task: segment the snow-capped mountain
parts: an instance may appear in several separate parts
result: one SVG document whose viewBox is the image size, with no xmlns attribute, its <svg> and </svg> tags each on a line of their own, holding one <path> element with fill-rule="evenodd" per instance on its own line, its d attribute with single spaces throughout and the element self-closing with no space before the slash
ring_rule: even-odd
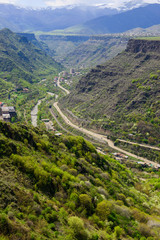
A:
<svg viewBox="0 0 160 240">
<path fill-rule="evenodd" d="M 124 11 L 133 10 L 131 9 L 137 8 L 148 5 L 149 4 L 160 4 L 160 0 L 125 0 L 123 1 L 110 1 L 106 4 L 97 4 L 96 6 L 100 8 L 109 8 L 118 10 L 119 12 Z"/>
</svg>

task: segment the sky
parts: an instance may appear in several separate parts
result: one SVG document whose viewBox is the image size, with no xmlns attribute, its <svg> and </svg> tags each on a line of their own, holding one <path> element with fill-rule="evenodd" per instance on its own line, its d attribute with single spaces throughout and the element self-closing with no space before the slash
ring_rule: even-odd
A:
<svg viewBox="0 0 160 240">
<path fill-rule="evenodd" d="M 68 5 L 86 5 L 87 2 L 87 5 L 96 5 L 105 4 L 109 6 L 110 7 L 117 7 L 121 5 L 125 2 L 127 3 L 131 1 L 135 2 L 135 4 L 142 3 L 142 2 L 151 3 L 160 3 L 160 0 L 86 0 L 88 1 L 84 0 L 0 0 L 0 3 L 8 3 L 26 7 L 40 8 L 41 7 L 60 7 Z"/>
</svg>

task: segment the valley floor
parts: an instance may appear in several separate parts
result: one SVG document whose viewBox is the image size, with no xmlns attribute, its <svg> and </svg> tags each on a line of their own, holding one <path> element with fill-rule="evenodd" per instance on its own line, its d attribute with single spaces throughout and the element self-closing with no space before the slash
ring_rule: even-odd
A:
<svg viewBox="0 0 160 240">
<path fill-rule="evenodd" d="M 144 162 L 149 166 L 152 166 L 157 169 L 160 168 L 160 164 L 157 163 L 131 153 L 120 148 L 115 146 L 113 141 L 112 141 L 105 136 L 88 130 L 84 128 L 78 126 L 72 123 L 64 114 L 58 105 L 58 102 L 56 102 L 55 101 L 54 106 L 63 119 L 66 124 L 79 131 L 89 136 L 93 137 L 93 139 L 97 140 L 102 143 L 103 142 L 107 143 L 109 147 L 113 149 L 129 156 L 135 158 Z M 58 87 L 62 89 L 65 93 L 65 94 L 69 94 L 70 92 L 66 89 L 60 85 L 59 78 L 57 83 Z M 146 147 L 160 151 L 160 149 L 156 147 L 156 148 L 152 146 L 143 145 L 143 147 Z M 142 146 L 142 144 L 134 143 L 126 141 L 119 139 L 117 140 L 122 141 L 123 141 L 130 144 L 135 144 L 141 146 Z"/>
</svg>

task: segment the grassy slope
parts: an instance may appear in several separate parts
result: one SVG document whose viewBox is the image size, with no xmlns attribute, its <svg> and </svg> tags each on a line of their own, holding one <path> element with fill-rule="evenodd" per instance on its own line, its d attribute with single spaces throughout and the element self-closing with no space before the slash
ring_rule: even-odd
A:
<svg viewBox="0 0 160 240">
<path fill-rule="evenodd" d="M 84 118 L 92 121 L 92 125 L 97 125 L 98 128 L 103 127 L 101 128 L 109 130 L 122 137 L 127 138 L 128 134 L 134 134 L 133 138 L 137 141 L 145 141 L 151 144 L 158 144 L 160 136 L 159 129 L 159 112 L 160 104 L 159 99 L 160 77 L 159 64 L 160 54 L 157 52 L 147 51 L 149 52 L 141 52 L 133 53 L 125 51 L 103 65 L 100 65 L 90 71 L 86 76 L 81 79 L 73 92 L 62 100 L 64 106 L 72 109 L 75 114 L 83 119 Z"/>
<path fill-rule="evenodd" d="M 159 181 L 152 181 L 144 187 L 135 179 L 130 171 L 108 156 L 100 156 L 89 142 L 85 142 L 82 137 L 75 137 L 65 136 L 58 138 L 46 132 L 20 125 L 11 125 L 0 122 L 0 208 L 0 239 L 12 239 L 16 240 L 21 239 L 62 239 L 88 240 L 101 239 L 107 240 L 118 239 L 139 239 L 143 236 L 158 240 L 160 236 L 158 225 L 160 221 L 158 217 L 160 210 L 160 204 L 157 193 Z M 152 195 L 149 192 L 152 185 Z M 148 191 L 144 189 L 147 187 Z"/>
<path fill-rule="evenodd" d="M 8 80 L 13 82 L 18 83 L 18 80 L 22 79 L 29 82 L 32 82 L 41 78 L 49 74 L 54 74 L 62 68 L 60 64 L 56 63 L 52 58 L 48 56 L 41 50 L 29 42 L 26 38 L 18 36 L 7 29 L 0 30 L 0 55 L 1 53 L 0 60 L 0 76 Z"/>
</svg>

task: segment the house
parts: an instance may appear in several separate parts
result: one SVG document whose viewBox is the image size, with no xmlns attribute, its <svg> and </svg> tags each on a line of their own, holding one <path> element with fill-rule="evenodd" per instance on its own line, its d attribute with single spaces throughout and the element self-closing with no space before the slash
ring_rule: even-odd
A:
<svg viewBox="0 0 160 240">
<path fill-rule="evenodd" d="M 45 122 L 49 122 L 51 120 L 47 119 L 42 119 L 41 121 Z"/>
<path fill-rule="evenodd" d="M 128 159 L 128 156 L 125 155 L 121 153 L 113 153 L 113 155 L 114 155 L 116 160 Z"/>
<path fill-rule="evenodd" d="M 11 106 L 7 107 L 8 106 L 3 106 L 1 107 L 0 105 L 0 113 L 1 119 L 7 122 L 10 122 L 12 117 L 16 117 L 17 114 L 16 113 L 15 108 Z"/>
<path fill-rule="evenodd" d="M 75 71 L 72 67 L 70 70 L 70 74 L 74 74 L 75 72 Z"/>
<path fill-rule="evenodd" d="M 27 88 L 23 88 L 23 93 L 28 93 L 29 91 L 29 89 Z"/>
<path fill-rule="evenodd" d="M 3 120 L 6 122 L 11 122 L 11 118 L 10 114 L 2 114 Z"/>
<path fill-rule="evenodd" d="M 55 133 L 55 136 L 62 136 L 62 133 Z"/>
<path fill-rule="evenodd" d="M 8 109 L 9 109 L 9 113 L 11 117 L 12 119 L 12 117 L 16 117 L 16 115 L 17 115 L 14 107 L 13 106 L 9 106 Z"/>
<path fill-rule="evenodd" d="M 5 106 L 1 107 L 2 114 L 9 114 L 9 108 L 7 107 L 3 107 Z"/>
</svg>

